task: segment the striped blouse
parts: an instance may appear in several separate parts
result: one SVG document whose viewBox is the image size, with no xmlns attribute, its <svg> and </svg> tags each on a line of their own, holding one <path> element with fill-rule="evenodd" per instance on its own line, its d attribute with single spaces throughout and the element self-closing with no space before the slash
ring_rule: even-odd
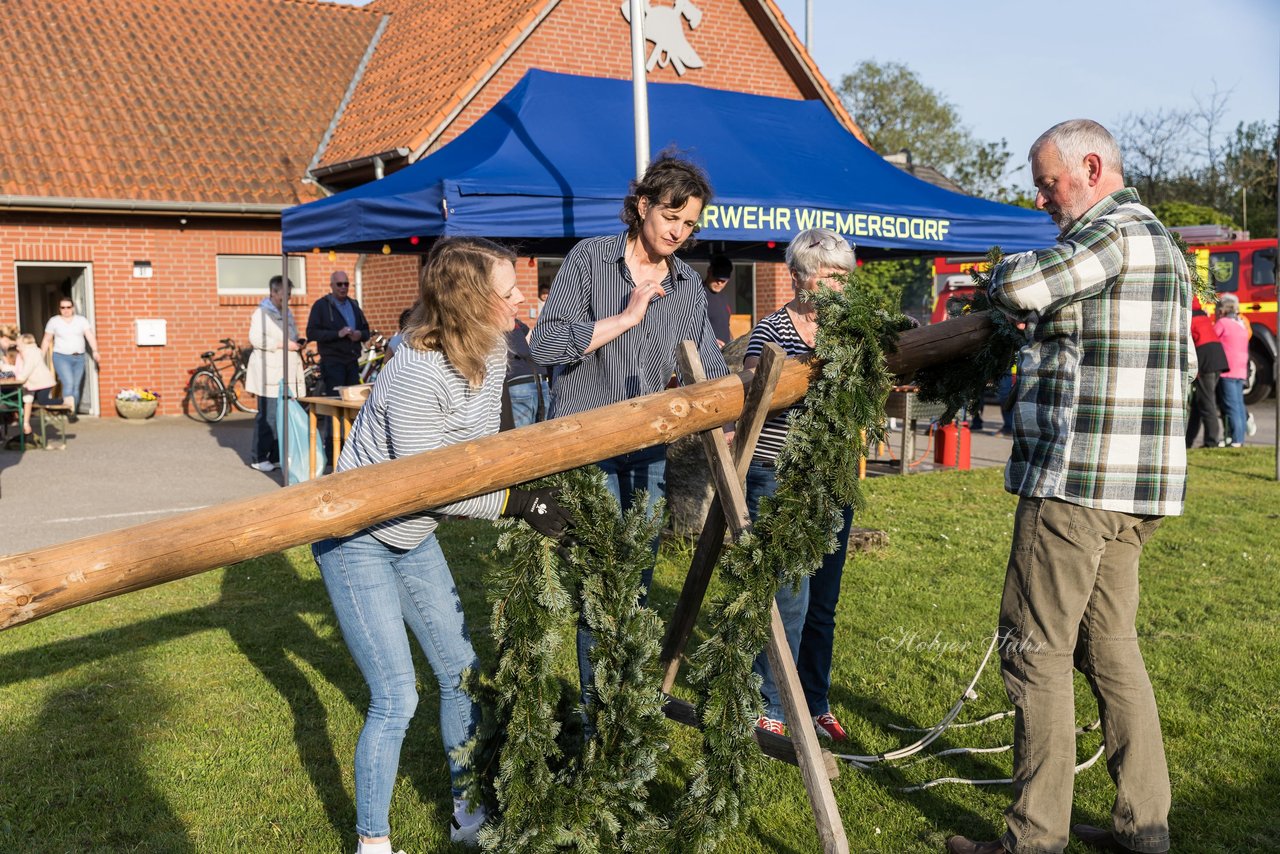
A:
<svg viewBox="0 0 1280 854">
<path fill-rule="evenodd" d="M 535 361 L 544 366 L 554 366 L 550 414 L 553 419 L 664 390 L 676 368 L 676 348 L 681 340 L 696 342 L 708 380 L 724 376 L 729 372 L 708 319 L 705 292 L 698 275 L 682 260 L 672 255 L 669 274 L 662 283 L 666 295 L 651 302 L 641 323 L 587 354 L 597 320 L 621 314 L 628 304 L 633 284 L 625 259 L 627 232 L 580 241 L 570 252 L 555 279 L 529 342 Z"/>
<path fill-rule="evenodd" d="M 777 344 L 788 357 L 803 357 L 813 353 L 813 349 L 803 341 L 784 306 L 761 320 L 752 331 L 744 358 L 759 357 L 766 343 Z M 789 415 L 803 409 L 805 403 L 801 400 L 768 419 L 762 427 L 752 461 L 769 463 L 775 461 L 787 436 Z"/>
<path fill-rule="evenodd" d="M 504 342 L 488 354 L 483 385 L 475 390 L 439 351 L 419 350 L 405 342 L 377 378 L 369 398 L 356 417 L 351 436 L 343 448 L 336 470 L 343 472 L 498 433 L 506 354 Z M 497 519 L 502 507 L 505 489 L 444 506 L 403 516 L 375 524 L 368 529 L 378 540 L 392 547 L 412 549 L 433 533 L 441 516 L 463 516 Z"/>
</svg>

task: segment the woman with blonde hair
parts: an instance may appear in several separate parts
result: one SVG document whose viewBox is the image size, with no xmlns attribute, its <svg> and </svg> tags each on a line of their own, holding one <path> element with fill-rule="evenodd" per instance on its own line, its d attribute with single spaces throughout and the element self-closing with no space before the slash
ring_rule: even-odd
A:
<svg viewBox="0 0 1280 854">
<path fill-rule="evenodd" d="M 441 736 L 453 786 L 452 841 L 473 843 L 486 817 L 482 806 L 471 806 L 461 795 L 455 750 L 471 738 L 477 711 L 460 684 L 463 671 L 478 665 L 453 577 L 434 533 L 441 518 L 461 516 L 495 519 L 501 516 L 522 517 L 541 533 L 559 539 L 567 532 L 569 520 L 552 491 L 511 488 L 383 521 L 351 536 L 327 539 L 312 546 L 345 640 L 371 691 L 370 705 L 355 753 L 358 854 L 390 854 L 389 806 L 402 742 L 418 701 L 407 629 L 417 638 L 439 684 Z M 344 472 L 497 433 L 506 356 L 505 335 L 513 326 L 522 297 L 516 286 L 514 253 L 490 241 L 473 238 L 441 239 L 432 250 L 420 276 L 420 295 L 395 358 L 386 363 L 343 448 L 335 470 Z"/>
<path fill-rule="evenodd" d="M 34 335 L 24 333 L 17 337 L 17 359 L 15 363 L 15 377 L 23 383 L 23 423 L 22 428 L 28 444 L 32 443 L 34 437 L 30 421 L 33 404 L 54 405 L 63 402 L 53 396 L 53 388 L 57 383 L 57 379 L 46 363 L 43 351 L 37 345 Z"/>
</svg>

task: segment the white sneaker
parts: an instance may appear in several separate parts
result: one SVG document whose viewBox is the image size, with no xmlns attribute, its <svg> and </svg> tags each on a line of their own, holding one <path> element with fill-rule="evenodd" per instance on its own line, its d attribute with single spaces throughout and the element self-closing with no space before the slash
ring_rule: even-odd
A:
<svg viewBox="0 0 1280 854">
<path fill-rule="evenodd" d="M 1254 417 L 1252 413 L 1247 413 L 1246 430 L 1246 435 L 1250 437 L 1254 436 L 1257 431 L 1257 425 Z"/>
<path fill-rule="evenodd" d="M 451 819 L 450 835 L 453 842 L 474 846 L 478 844 L 478 835 L 481 828 L 487 819 L 487 814 L 483 805 L 478 806 L 473 812 L 467 799 L 461 798 L 454 798 L 454 813 Z"/>
<path fill-rule="evenodd" d="M 277 469 L 277 465 L 273 462 L 264 460 L 259 462 L 251 463 L 249 467 L 262 472 L 271 472 Z"/>
</svg>

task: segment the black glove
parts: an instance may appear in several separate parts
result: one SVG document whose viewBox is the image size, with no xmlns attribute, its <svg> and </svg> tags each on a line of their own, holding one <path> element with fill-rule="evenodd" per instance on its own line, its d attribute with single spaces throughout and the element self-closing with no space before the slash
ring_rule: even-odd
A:
<svg viewBox="0 0 1280 854">
<path fill-rule="evenodd" d="M 502 515 L 508 517 L 516 517 L 524 519 L 530 526 L 543 535 L 560 541 L 572 527 L 572 520 L 565 508 L 558 503 L 559 489 L 526 490 L 517 488 L 511 488 Z"/>
</svg>

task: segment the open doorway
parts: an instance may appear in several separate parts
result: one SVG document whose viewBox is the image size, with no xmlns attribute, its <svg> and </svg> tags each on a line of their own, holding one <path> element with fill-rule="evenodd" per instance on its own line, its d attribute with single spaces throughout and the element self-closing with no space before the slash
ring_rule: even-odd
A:
<svg viewBox="0 0 1280 854">
<path fill-rule="evenodd" d="M 69 297 L 75 305 L 77 313 L 94 323 L 92 268 L 90 264 L 58 262 L 15 262 L 17 289 L 18 325 L 21 330 L 33 334 L 38 343 L 42 341 L 46 323 L 58 314 L 58 302 Z M 79 408 L 80 414 L 99 415 L 98 375 L 93 360 L 86 359 L 85 379 Z"/>
</svg>

